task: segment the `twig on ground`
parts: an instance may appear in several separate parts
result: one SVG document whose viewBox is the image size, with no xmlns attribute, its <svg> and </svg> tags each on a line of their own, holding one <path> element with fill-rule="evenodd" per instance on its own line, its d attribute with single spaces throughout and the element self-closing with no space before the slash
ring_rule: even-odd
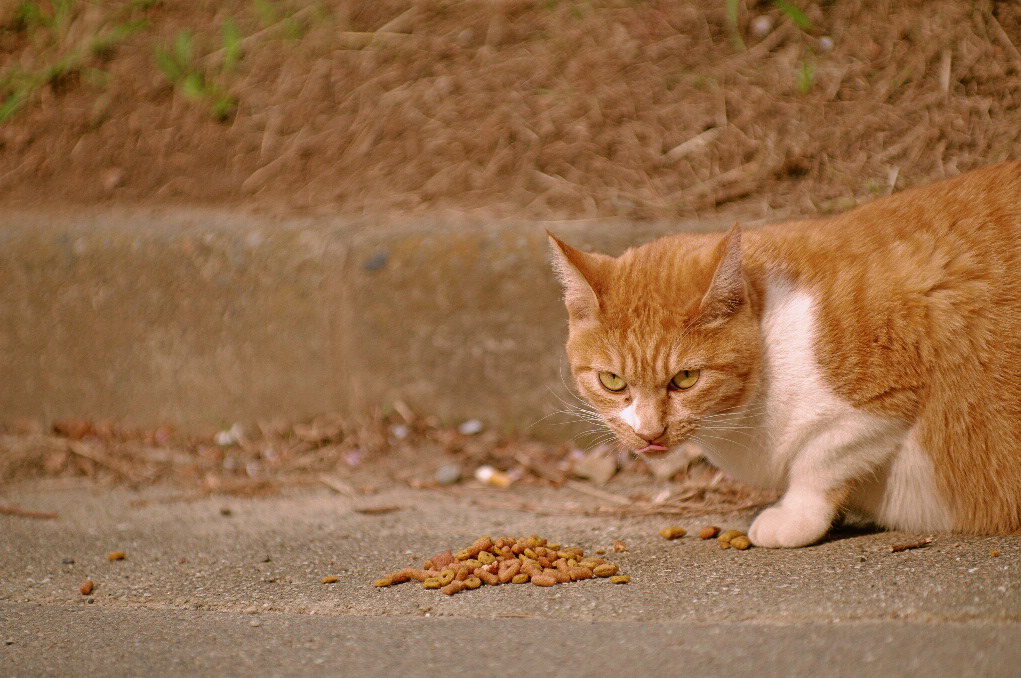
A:
<svg viewBox="0 0 1021 678">
<path fill-rule="evenodd" d="M 354 508 L 354 512 L 366 515 L 381 515 L 394 512 L 401 510 L 401 507 L 397 506 L 382 506 L 378 507 L 372 507 Z"/>
<path fill-rule="evenodd" d="M 355 498 L 358 494 L 352 486 L 339 478 L 325 474 L 320 474 L 316 477 L 320 482 L 336 492 L 351 498 Z"/>
<path fill-rule="evenodd" d="M 0 514 L 9 515 L 19 517 L 38 519 L 56 519 L 60 516 L 55 512 L 34 511 L 20 508 L 15 506 L 5 505 L 0 505 Z"/>
<path fill-rule="evenodd" d="M 892 545 L 888 546 L 891 553 L 901 552 L 906 550 L 922 548 L 928 546 L 933 542 L 933 538 L 925 538 L 914 542 L 910 542 Z"/>
<path fill-rule="evenodd" d="M 565 486 L 579 492 L 623 506 L 629 506 L 634 503 L 631 499 L 596 488 L 585 483 L 573 480 L 566 480 Z"/>
<path fill-rule="evenodd" d="M 116 460 L 110 458 L 98 450 L 93 448 L 86 444 L 75 441 L 68 441 L 67 445 L 67 449 L 76 455 L 83 457 L 109 469 L 122 476 L 130 481 L 135 482 L 138 480 L 138 476 L 131 467 Z"/>
</svg>

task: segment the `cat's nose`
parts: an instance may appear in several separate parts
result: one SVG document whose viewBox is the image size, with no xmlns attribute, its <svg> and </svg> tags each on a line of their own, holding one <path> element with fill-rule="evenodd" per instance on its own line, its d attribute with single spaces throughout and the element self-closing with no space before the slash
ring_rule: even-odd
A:
<svg viewBox="0 0 1021 678">
<path fill-rule="evenodd" d="M 657 432 L 639 431 L 634 431 L 637 435 L 648 443 L 652 444 L 661 439 L 664 435 L 666 431 L 665 426 Z"/>
</svg>

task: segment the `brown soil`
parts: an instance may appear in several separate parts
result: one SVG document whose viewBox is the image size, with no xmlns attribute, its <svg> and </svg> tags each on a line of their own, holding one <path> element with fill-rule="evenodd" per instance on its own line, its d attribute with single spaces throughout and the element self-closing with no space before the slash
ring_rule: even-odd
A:
<svg viewBox="0 0 1021 678">
<path fill-rule="evenodd" d="M 443 0 L 302 3 L 295 0 L 134 1 L 14 0 L 0 4 L 0 102 L 17 109 L 0 124 L 0 205 L 200 202 L 269 211 L 392 216 L 427 210 L 459 210 L 483 216 L 677 218 L 747 199 L 744 210 L 769 217 L 841 209 L 873 196 L 1021 154 L 1021 4 L 984 0 L 798 2 L 811 25 L 802 29 L 777 3 L 742 0 L 735 34 L 727 21 L 726 2 L 505 0 L 456 3 Z M 172 55 L 190 33 L 190 50 L 178 50 L 176 75 L 156 57 L 159 49 Z M 233 41 L 224 38 L 224 25 L 237 26 L 240 43 Z"/>
</svg>

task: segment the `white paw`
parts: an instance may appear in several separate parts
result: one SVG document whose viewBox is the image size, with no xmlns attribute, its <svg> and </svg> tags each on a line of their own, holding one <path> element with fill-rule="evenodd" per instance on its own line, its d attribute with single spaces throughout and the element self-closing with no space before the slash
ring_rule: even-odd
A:
<svg viewBox="0 0 1021 678">
<path fill-rule="evenodd" d="M 806 506 L 786 507 L 781 503 L 762 511 L 753 522 L 748 534 L 750 541 L 757 546 L 771 548 L 793 548 L 805 546 L 814 543 L 823 537 L 830 527 L 832 519 L 832 511 L 825 507 L 821 510 L 807 510 Z"/>
</svg>

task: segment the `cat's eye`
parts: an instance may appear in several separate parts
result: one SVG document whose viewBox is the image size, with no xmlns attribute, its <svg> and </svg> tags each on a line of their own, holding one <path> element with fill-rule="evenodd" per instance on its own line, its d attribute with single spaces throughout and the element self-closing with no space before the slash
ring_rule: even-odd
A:
<svg viewBox="0 0 1021 678">
<path fill-rule="evenodd" d="M 598 377 L 603 387 L 612 392 L 618 392 L 623 390 L 626 388 L 627 384 L 623 378 L 611 372 L 605 371 L 599 373 Z"/>
<path fill-rule="evenodd" d="M 685 390 L 694 386 L 700 378 L 700 370 L 682 370 L 673 377 L 670 383 L 671 388 L 679 390 Z"/>
</svg>

